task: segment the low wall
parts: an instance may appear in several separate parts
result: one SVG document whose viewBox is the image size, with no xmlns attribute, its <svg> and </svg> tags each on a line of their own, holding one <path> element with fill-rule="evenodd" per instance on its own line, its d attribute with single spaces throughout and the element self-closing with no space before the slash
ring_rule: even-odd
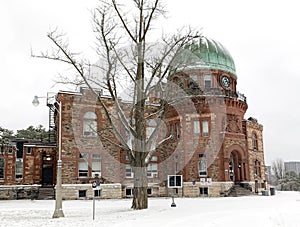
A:
<svg viewBox="0 0 300 227">
<path fill-rule="evenodd" d="M 6 200 L 27 199 L 38 199 L 39 193 L 39 189 L 42 185 L 10 185 L 8 186 L 0 186 L 0 200 Z M 65 200 L 88 199 L 92 199 L 94 194 L 93 188 L 92 188 L 91 184 L 62 184 L 62 198 Z M 103 184 L 100 186 L 101 190 L 101 198 L 108 199 L 117 199 L 122 198 L 122 189 L 121 184 Z"/>
<path fill-rule="evenodd" d="M 38 197 L 39 189 L 40 185 L 14 185 L 10 186 L 0 186 L 0 199 L 2 200 L 6 200 L 25 199 L 37 199 Z"/>
<path fill-rule="evenodd" d="M 92 199 L 94 194 L 94 191 L 91 184 L 63 184 L 62 187 L 62 198 L 65 200 L 88 199 Z M 118 184 L 101 184 L 100 189 L 101 187 L 101 198 L 108 199 L 117 199 L 122 198 L 122 189 L 121 184 L 117 183 Z"/>
<path fill-rule="evenodd" d="M 203 196 L 205 195 L 200 195 L 200 188 L 207 188 L 208 192 L 207 196 L 212 197 L 218 197 L 223 196 L 223 194 L 227 191 L 233 186 L 233 182 L 213 182 L 209 185 L 205 184 L 200 184 L 200 182 L 195 182 L 195 184 L 194 184 L 191 182 L 184 182 L 184 196 L 187 197 L 198 197 Z"/>
</svg>

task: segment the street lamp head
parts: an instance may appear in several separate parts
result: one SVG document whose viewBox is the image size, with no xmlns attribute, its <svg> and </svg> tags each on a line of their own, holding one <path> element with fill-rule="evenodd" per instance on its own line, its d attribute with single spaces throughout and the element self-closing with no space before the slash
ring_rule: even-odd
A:
<svg viewBox="0 0 300 227">
<path fill-rule="evenodd" d="M 32 102 L 32 103 L 36 108 L 39 104 L 38 96 L 34 96 L 34 98 Z"/>
</svg>

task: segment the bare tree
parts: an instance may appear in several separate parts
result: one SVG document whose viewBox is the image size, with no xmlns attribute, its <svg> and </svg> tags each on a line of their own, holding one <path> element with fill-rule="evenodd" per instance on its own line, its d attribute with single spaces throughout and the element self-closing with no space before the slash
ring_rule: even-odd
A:
<svg viewBox="0 0 300 227">
<path fill-rule="evenodd" d="M 189 28 L 180 30 L 176 35 L 164 36 L 154 42 L 149 42 L 154 21 L 166 13 L 162 0 L 128 0 L 124 6 L 115 0 L 99 0 L 100 5 L 93 11 L 93 22 L 96 41 L 96 50 L 100 60 L 97 64 L 92 64 L 70 50 L 64 35 L 55 30 L 47 34 L 54 45 L 53 51 L 32 56 L 56 60 L 71 65 L 76 72 L 74 77 L 62 77 L 61 81 L 79 86 L 85 84 L 98 96 L 98 101 L 104 110 L 111 129 L 116 137 L 116 142 L 102 136 L 102 139 L 113 143 L 129 154 L 134 174 L 134 184 L 132 209 L 144 209 L 148 207 L 147 190 L 148 185 L 147 178 L 147 166 L 156 147 L 172 138 L 169 136 L 159 137 L 162 129 L 162 123 L 169 106 L 173 105 L 171 100 L 167 94 L 162 95 L 159 101 L 151 106 L 149 102 L 149 97 L 156 88 L 167 82 L 172 70 L 179 66 L 178 59 L 175 66 L 173 61 L 184 46 L 199 36 L 199 32 Z M 114 105 L 113 109 L 109 108 L 99 93 L 94 88 L 100 88 L 109 94 Z M 148 136 L 146 136 L 148 120 L 155 120 L 155 127 Z M 124 80 L 129 86 L 124 86 Z M 115 125 L 121 125 L 121 130 Z M 127 132 L 125 136 L 122 130 Z M 125 99 L 128 104 L 124 104 Z"/>
<path fill-rule="evenodd" d="M 282 159 L 278 159 L 274 161 L 273 160 L 271 167 L 274 175 L 276 179 L 276 182 L 279 183 L 283 178 L 284 180 L 285 174 L 284 161 Z"/>
</svg>

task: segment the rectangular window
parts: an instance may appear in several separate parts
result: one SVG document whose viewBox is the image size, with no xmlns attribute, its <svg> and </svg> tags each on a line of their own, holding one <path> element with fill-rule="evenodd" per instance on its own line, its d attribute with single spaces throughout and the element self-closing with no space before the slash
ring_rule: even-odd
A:
<svg viewBox="0 0 300 227">
<path fill-rule="evenodd" d="M 99 160 L 93 160 L 92 163 L 92 176 L 93 178 L 97 178 L 101 177 L 101 161 Z"/>
<path fill-rule="evenodd" d="M 84 159 L 87 160 L 88 158 L 88 153 L 79 153 L 79 157 L 80 159 Z"/>
<path fill-rule="evenodd" d="M 183 182 L 182 179 L 182 175 L 168 175 L 168 187 L 171 188 L 182 187 Z"/>
<path fill-rule="evenodd" d="M 89 154 L 87 153 L 79 153 L 78 171 L 78 176 L 81 177 L 88 177 L 88 160 Z"/>
<path fill-rule="evenodd" d="M 86 198 L 86 190 L 79 190 L 79 198 Z"/>
<path fill-rule="evenodd" d="M 253 145 L 253 149 L 256 151 L 258 148 L 257 142 L 257 138 L 256 134 L 254 134 L 252 135 Z"/>
<path fill-rule="evenodd" d="M 31 154 L 31 150 L 32 148 L 31 147 L 27 147 L 27 154 L 31 155 L 29 154 Z"/>
<path fill-rule="evenodd" d="M 126 188 L 125 192 L 127 197 L 131 197 L 133 194 L 133 189 L 131 188 Z"/>
<path fill-rule="evenodd" d="M 22 159 L 23 157 L 23 144 L 21 143 L 17 143 L 17 144 L 13 146 L 13 150 L 16 152 L 16 156 L 18 159 Z"/>
<path fill-rule="evenodd" d="M 202 195 L 208 195 L 208 187 L 202 187 L 198 188 L 200 189 L 200 195 L 204 196 Z"/>
<path fill-rule="evenodd" d="M 5 159 L 4 158 L 0 158 L 0 179 L 3 179 L 4 178 L 5 168 Z"/>
<path fill-rule="evenodd" d="M 207 155 L 203 153 L 199 153 L 198 156 L 200 158 L 205 158 L 206 156 Z"/>
<path fill-rule="evenodd" d="M 93 153 L 92 155 L 92 159 L 101 159 L 101 154 L 97 153 Z"/>
<path fill-rule="evenodd" d="M 202 159 L 204 160 L 200 160 L 198 164 L 199 174 L 199 176 L 206 176 L 207 174 L 207 164 L 206 160 Z"/>
<path fill-rule="evenodd" d="M 194 136 L 199 137 L 200 135 L 200 122 L 197 120 L 196 120 L 193 122 Z"/>
<path fill-rule="evenodd" d="M 209 129 L 208 122 L 209 121 L 205 120 L 203 121 L 202 122 L 202 136 L 204 137 L 208 137 L 209 135 Z"/>
<path fill-rule="evenodd" d="M 88 162 L 84 161 L 79 161 L 78 164 L 79 177 L 88 177 Z"/>
<path fill-rule="evenodd" d="M 15 177 L 19 179 L 22 178 L 23 174 L 23 159 L 21 158 L 17 158 L 16 161 L 16 168 Z"/>
<path fill-rule="evenodd" d="M 158 167 L 157 163 L 149 163 L 147 167 L 147 176 L 151 178 L 156 178 L 158 175 Z"/>
<path fill-rule="evenodd" d="M 101 190 L 93 190 L 94 192 L 94 197 L 101 197 Z"/>
<path fill-rule="evenodd" d="M 256 152 L 257 148 L 257 141 L 255 139 L 253 142 L 253 150 L 255 150 Z"/>
<path fill-rule="evenodd" d="M 132 170 L 132 168 L 130 164 L 126 164 L 125 175 L 126 178 L 133 178 L 134 174 Z"/>
<path fill-rule="evenodd" d="M 204 77 L 204 85 L 205 89 L 210 89 L 211 87 L 211 83 L 212 85 L 211 80 L 211 75 L 209 74 L 205 74 Z"/>
</svg>

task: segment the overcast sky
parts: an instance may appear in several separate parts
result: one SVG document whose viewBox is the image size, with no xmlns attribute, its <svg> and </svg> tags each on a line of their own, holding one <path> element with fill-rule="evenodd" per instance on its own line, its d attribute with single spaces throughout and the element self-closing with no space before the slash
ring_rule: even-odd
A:
<svg viewBox="0 0 300 227">
<path fill-rule="evenodd" d="M 267 164 L 278 158 L 286 160 L 300 160 L 300 145 L 297 141 L 299 136 L 300 116 L 299 96 L 300 76 L 298 71 L 300 59 L 300 40 L 299 23 L 300 19 L 299 8 L 296 0 L 254 0 L 250 1 L 230 0 L 212 0 L 208 1 L 194 0 L 167 0 L 168 18 L 161 23 L 165 31 L 172 32 L 185 25 L 190 25 L 197 28 L 202 28 L 203 34 L 220 42 L 229 50 L 235 62 L 238 79 L 237 89 L 246 95 L 249 107 L 245 117 L 255 117 L 264 127 L 264 143 L 265 155 Z M 47 32 L 57 27 L 67 33 L 72 47 L 77 51 L 82 52 L 93 61 L 97 59 L 93 51 L 93 35 L 91 27 L 91 16 L 90 9 L 97 5 L 97 0 L 1 0 L 0 5 L 0 23 L 1 27 L 0 46 L 1 83 L 0 92 L 1 101 L 0 110 L 0 126 L 11 130 L 24 129 L 31 125 L 36 126 L 42 123 L 47 129 L 48 121 L 48 110 L 43 99 L 39 107 L 33 107 L 31 103 L 34 95 L 45 96 L 50 91 L 57 92 L 61 87 L 53 86 L 56 75 L 66 73 L 66 67 L 50 61 L 30 57 L 31 47 L 35 53 L 50 48 L 50 43 L 46 36 Z"/>
</svg>

